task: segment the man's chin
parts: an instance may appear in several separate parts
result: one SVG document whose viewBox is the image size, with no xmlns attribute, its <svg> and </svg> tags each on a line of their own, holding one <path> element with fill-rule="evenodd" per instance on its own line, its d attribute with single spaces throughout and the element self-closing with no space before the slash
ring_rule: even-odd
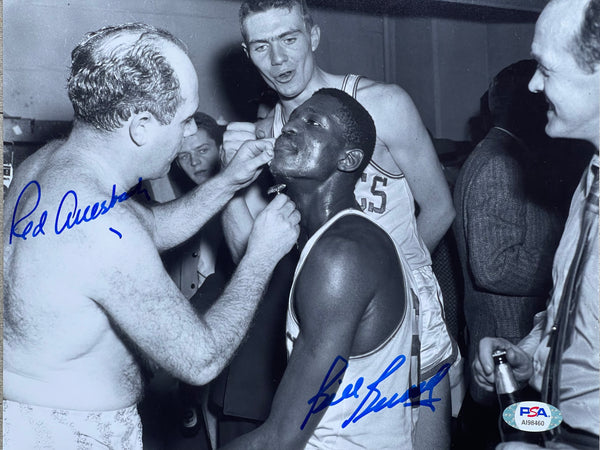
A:
<svg viewBox="0 0 600 450">
<path fill-rule="evenodd" d="M 165 169 L 162 169 L 153 173 L 146 173 L 144 177 L 142 178 L 145 180 L 155 180 L 166 177 L 170 171 L 170 166 Z"/>
<path fill-rule="evenodd" d="M 283 183 L 285 184 L 288 178 L 286 175 L 285 171 L 280 169 L 276 164 L 272 164 L 269 167 L 270 172 L 273 176 L 274 180 L 277 184 Z"/>
<path fill-rule="evenodd" d="M 279 175 L 280 177 L 282 173 L 278 165 L 275 161 L 276 160 L 272 160 L 271 164 L 268 166 L 270 173 L 274 176 L 272 177 L 277 178 Z"/>
<path fill-rule="evenodd" d="M 161 171 L 159 175 L 156 177 L 155 177 L 156 179 L 166 177 L 170 171 L 170 165 L 169 165 Z"/>
<path fill-rule="evenodd" d="M 565 130 L 561 128 L 560 124 L 556 118 L 556 117 L 549 116 L 548 121 L 545 127 L 545 131 L 547 135 L 552 138 L 570 138 L 573 137 L 567 134 Z"/>
</svg>

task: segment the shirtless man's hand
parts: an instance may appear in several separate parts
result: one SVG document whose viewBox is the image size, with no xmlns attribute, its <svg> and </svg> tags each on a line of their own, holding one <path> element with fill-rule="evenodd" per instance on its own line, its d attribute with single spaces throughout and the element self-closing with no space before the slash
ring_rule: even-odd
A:
<svg viewBox="0 0 600 450">
<path fill-rule="evenodd" d="M 223 136 L 223 142 L 221 150 L 221 160 L 223 165 L 227 165 L 238 151 L 244 142 L 259 139 L 266 137 L 266 136 L 257 136 L 257 129 L 255 123 L 243 122 L 230 122 Z"/>
<path fill-rule="evenodd" d="M 300 213 L 296 208 L 294 203 L 285 194 L 280 194 L 275 197 L 257 217 L 254 223 L 249 239 L 247 250 L 247 255 L 259 255 L 258 258 L 275 258 L 276 263 L 290 251 L 298 236 L 299 230 Z"/>
<path fill-rule="evenodd" d="M 156 247 L 161 251 L 168 249 L 180 244 L 192 236 L 232 198 L 236 192 L 250 185 L 260 174 L 265 166 L 273 157 L 273 140 L 266 140 L 256 141 L 253 137 L 233 153 L 222 171 L 204 183 L 195 188 L 192 192 L 173 201 L 156 205 L 151 208 L 154 218 L 153 236 Z M 239 258 L 244 252 L 240 252 Z"/>
<path fill-rule="evenodd" d="M 223 172 L 223 176 L 228 178 L 232 184 L 242 188 L 248 186 L 257 178 L 260 173 L 260 167 L 269 162 L 273 157 L 273 149 L 274 139 L 255 140 L 253 137 L 241 143 L 239 148 L 232 154 L 224 151 L 226 163 Z M 235 143 L 229 143 L 234 147 Z"/>
</svg>

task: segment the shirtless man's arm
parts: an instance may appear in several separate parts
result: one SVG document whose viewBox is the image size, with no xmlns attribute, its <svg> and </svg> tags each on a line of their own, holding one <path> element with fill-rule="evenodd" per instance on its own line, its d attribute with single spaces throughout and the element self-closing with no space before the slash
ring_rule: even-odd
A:
<svg viewBox="0 0 600 450">
<path fill-rule="evenodd" d="M 296 340 L 283 378 L 276 393 L 269 417 L 265 423 L 256 430 L 239 438 L 223 449 L 303 449 L 325 411 L 311 415 L 302 430 L 302 426 L 310 409 L 307 401 L 317 394 L 331 366 L 338 356 L 347 360 L 352 353 L 357 351 L 356 334 L 370 302 L 376 293 L 384 275 L 387 261 L 373 249 L 372 242 L 367 245 L 361 237 L 326 233 L 312 250 L 297 280 L 295 291 L 295 310 L 302 329 Z M 338 382 L 333 384 L 326 394 L 333 395 L 339 388 Z"/>
<path fill-rule="evenodd" d="M 455 212 L 449 188 L 445 179 L 442 168 L 428 133 L 411 98 L 403 89 L 396 85 L 389 85 L 363 80 L 357 94 L 357 100 L 369 111 L 375 122 L 378 136 L 388 148 L 393 159 L 405 175 L 414 198 L 419 206 L 420 211 L 417 217 L 417 226 L 421 237 L 429 250 L 433 251 L 450 226 L 455 216 Z"/>
<path fill-rule="evenodd" d="M 297 238 L 299 214 L 287 197 L 282 195 L 273 200 L 257 218 L 249 242 L 246 254 L 221 297 L 203 317 L 199 317 L 164 270 L 158 253 L 155 249 L 150 230 L 141 224 L 135 212 L 128 208 L 112 214 L 111 223 L 121 231 L 123 239 L 95 240 L 98 233 L 90 233 L 88 237 L 90 251 L 86 257 L 89 261 L 106 261 L 88 271 L 90 278 L 85 284 L 90 286 L 88 296 L 103 308 L 114 325 L 130 338 L 146 355 L 175 376 L 191 384 L 205 384 L 216 376 L 226 364 L 245 335 L 254 312 L 272 272 L 279 259 L 289 251 Z M 100 219 L 94 226 L 103 227 Z"/>
</svg>

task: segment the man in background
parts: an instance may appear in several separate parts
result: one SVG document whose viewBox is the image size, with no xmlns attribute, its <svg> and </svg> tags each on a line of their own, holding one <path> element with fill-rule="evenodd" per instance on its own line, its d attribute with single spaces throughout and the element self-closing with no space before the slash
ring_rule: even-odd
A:
<svg viewBox="0 0 600 450">
<path fill-rule="evenodd" d="M 538 63 L 538 67 L 529 84 L 529 89 L 534 92 L 543 92 L 548 102 L 546 133 L 550 136 L 585 140 L 594 145 L 596 153 L 582 175 L 580 183 L 573 196 L 567 222 L 554 259 L 553 272 L 553 291 L 546 310 L 536 316 L 534 328 L 517 346 L 500 338 L 484 338 L 480 343 L 478 357 L 473 366 L 475 379 L 482 388 L 492 391 L 494 384 L 492 353 L 496 349 L 505 348 L 517 381 L 530 383 L 542 395 L 542 400 L 560 409 L 563 419 L 561 426 L 553 431 L 545 447 L 598 449 L 600 422 L 599 372 L 600 368 L 598 208 L 598 150 L 600 142 L 600 0 L 552 0 L 543 10 L 537 22 L 531 52 Z M 526 448 L 524 444 L 504 444 L 503 448 Z"/>
<path fill-rule="evenodd" d="M 464 281 L 464 311 L 468 332 L 469 362 L 475 359 L 481 338 L 488 336 L 501 337 L 515 344 L 528 334 L 532 327 L 534 315 L 544 309 L 552 284 L 552 263 L 566 220 L 570 199 L 583 169 L 589 162 L 589 155 L 579 148 L 567 149 L 564 140 L 552 139 L 545 134 L 547 104 L 543 94 L 528 91 L 528 84 L 537 67 L 537 61 L 529 59 L 514 63 L 500 71 L 490 84 L 487 97 L 489 108 L 482 108 L 482 114 L 488 113 L 493 125 L 462 166 L 454 191 L 457 213 L 454 228 Z M 469 443 L 478 448 L 494 448 L 500 440 L 498 425 L 499 410 L 496 394 L 480 389 L 476 383 L 469 383 L 470 394 L 463 403 L 459 423 L 464 447 Z"/>
</svg>

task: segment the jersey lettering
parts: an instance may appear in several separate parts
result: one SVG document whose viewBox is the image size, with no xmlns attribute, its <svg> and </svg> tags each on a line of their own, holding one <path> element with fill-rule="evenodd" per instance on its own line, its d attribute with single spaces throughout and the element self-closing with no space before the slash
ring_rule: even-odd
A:
<svg viewBox="0 0 600 450">
<path fill-rule="evenodd" d="M 375 176 L 372 183 L 370 190 L 371 194 L 375 197 L 380 197 L 379 205 L 375 207 L 375 203 L 372 201 L 368 201 L 368 199 L 363 197 L 360 200 L 361 209 L 366 212 L 373 212 L 379 214 L 383 214 L 386 210 L 387 197 L 385 192 L 378 187 L 386 187 L 388 181 L 387 177 Z M 367 182 L 367 176 L 364 172 L 361 176 L 361 182 Z"/>
</svg>

